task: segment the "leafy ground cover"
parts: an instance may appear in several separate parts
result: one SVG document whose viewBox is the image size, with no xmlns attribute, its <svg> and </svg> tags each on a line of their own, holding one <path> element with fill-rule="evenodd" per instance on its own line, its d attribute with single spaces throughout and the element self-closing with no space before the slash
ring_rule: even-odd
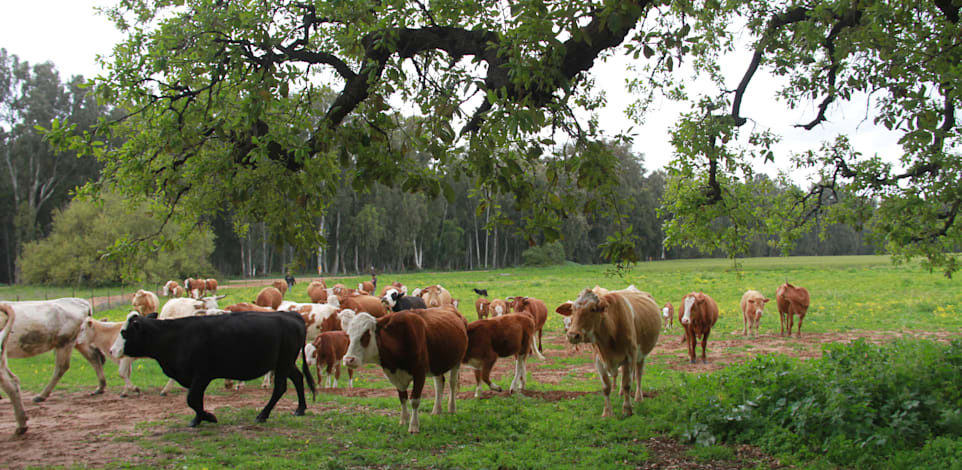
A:
<svg viewBox="0 0 962 470">
<path fill-rule="evenodd" d="M 209 387 L 207 405 L 222 422 L 192 430 L 185 427 L 189 418 L 182 391 L 163 398 L 157 394 L 167 379 L 152 360 L 135 361 L 133 379 L 145 391 L 140 397 L 118 398 L 121 383 L 112 364 L 107 365 L 109 391 L 104 396 L 86 397 L 95 384 L 93 372 L 79 354 L 48 402 L 27 405 L 30 429 L 26 439 L 10 440 L 14 423 L 8 402 L 0 401 L 0 460 L 10 467 L 41 466 L 208 468 L 231 467 L 380 467 L 557 468 L 561 467 L 726 468 L 929 466 L 961 453 L 956 435 L 960 400 L 939 384 L 941 374 L 958 373 L 950 340 L 958 331 L 957 313 L 962 295 L 957 282 L 912 266 L 894 267 L 883 257 L 745 259 L 740 277 L 724 259 L 643 263 L 624 280 L 605 277 L 605 267 L 572 265 L 554 268 L 493 270 L 484 272 L 378 275 L 382 283 L 398 280 L 410 286 L 441 283 L 462 301 L 460 311 L 473 320 L 474 287 L 487 289 L 492 296 L 527 295 L 545 300 L 550 309 L 595 284 L 618 288 L 630 282 L 653 293 L 660 302 L 679 299 L 688 291 L 701 290 L 717 298 L 722 314 L 709 342 L 709 364 L 688 364 L 678 328 L 662 335 L 645 372 L 645 398 L 632 417 L 600 418 L 602 400 L 589 349 L 570 347 L 562 337 L 560 316 L 551 314 L 546 330 L 546 361 L 529 361 L 529 389 L 523 398 L 485 391 L 481 400 L 473 400 L 474 376 L 463 371 L 457 415 L 422 416 L 422 434 L 410 437 L 399 424 L 396 394 L 376 366 L 364 369 L 354 389 L 323 390 L 305 418 L 289 417 L 294 405 L 293 393 L 283 399 L 267 424 L 255 425 L 253 418 L 269 397 L 254 380 L 241 391 L 223 390 L 217 381 Z M 780 338 L 774 303 L 766 312 L 758 339 L 743 338 L 738 300 L 745 289 L 757 289 L 773 298 L 775 286 L 786 280 L 810 288 L 813 301 L 800 338 Z M 10 360 L 28 398 L 39 392 L 52 373 L 52 353 L 33 358 Z M 252 300 L 259 287 L 224 288 L 227 303 Z M 508 385 L 512 360 L 501 360 L 493 375 L 504 388 Z M 304 278 L 287 297 L 306 301 Z M 128 310 L 120 307 L 97 315 L 119 321 Z M 429 383 L 423 410 L 430 407 L 434 393 Z M 353 285 L 366 277 L 328 280 Z"/>
</svg>

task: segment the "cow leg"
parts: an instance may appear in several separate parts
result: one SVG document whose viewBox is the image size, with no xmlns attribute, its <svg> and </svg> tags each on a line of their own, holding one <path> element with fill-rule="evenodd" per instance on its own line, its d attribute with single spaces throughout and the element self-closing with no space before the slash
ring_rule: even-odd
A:
<svg viewBox="0 0 962 470">
<path fill-rule="evenodd" d="M 118 374 L 125 380 L 125 387 L 124 392 L 120 395 L 125 398 L 130 393 L 140 393 L 140 389 L 134 384 L 130 378 L 132 371 L 132 363 L 134 359 L 130 357 L 123 357 L 120 361 L 118 370 Z"/>
<path fill-rule="evenodd" d="M 512 394 L 518 391 L 521 385 L 522 379 L 523 363 L 525 359 L 525 356 L 516 357 L 515 364 L 515 369 L 514 374 L 509 390 Z"/>
<path fill-rule="evenodd" d="M 10 399 L 12 405 L 17 426 L 14 435 L 23 435 L 27 430 L 27 417 L 23 405 L 21 396 L 20 385 L 18 377 L 10 371 L 7 364 L 5 352 L 0 357 L 0 387 Z"/>
<path fill-rule="evenodd" d="M 265 375 L 261 386 L 264 389 L 270 388 L 275 381 L 275 371 L 271 371 Z"/>
<path fill-rule="evenodd" d="M 350 368 L 348 368 L 348 372 L 349 378 L 348 388 L 353 388 L 353 382 L 354 378 L 353 375 L 354 369 Z"/>
<path fill-rule="evenodd" d="M 400 423 L 403 427 L 403 425 L 409 424 L 410 417 L 407 409 L 408 393 L 406 389 L 402 389 L 398 388 L 398 395 L 401 407 L 401 412 Z"/>
<path fill-rule="evenodd" d="M 33 398 L 33 402 L 41 402 L 47 399 L 55 386 L 69 368 L 70 357 L 73 347 L 69 346 L 67 347 L 61 347 L 55 351 L 55 368 L 51 380 L 39 395 Z"/>
<path fill-rule="evenodd" d="M 799 315 L 798 324 L 797 335 L 800 339 L 801 335 L 801 329 L 804 316 L 803 315 Z M 790 335 L 790 330 L 789 332 L 789 337 Z"/>
<path fill-rule="evenodd" d="M 442 405 L 444 390 L 445 379 L 444 374 L 440 374 L 440 375 L 433 377 L 434 382 L 435 386 L 435 401 L 432 410 L 431 414 L 436 415 L 441 414 L 443 410 Z"/>
<path fill-rule="evenodd" d="M 483 380 L 488 386 L 489 390 L 493 390 L 498 392 L 502 392 L 503 390 L 499 385 L 491 382 L 490 377 L 491 372 L 496 362 L 496 358 L 492 360 L 486 360 L 482 365 L 481 372 L 481 376 Z M 480 389 L 480 383 L 479 386 Z"/>
<path fill-rule="evenodd" d="M 473 371 L 476 381 L 475 398 L 480 398 L 482 390 L 482 374 L 480 369 L 474 369 Z"/>
<path fill-rule="evenodd" d="M 600 359 L 596 356 L 595 360 L 595 364 L 597 372 L 603 383 L 603 392 L 605 399 L 604 407 L 602 417 L 607 417 L 612 416 L 611 404 L 610 399 L 610 394 L 612 386 L 608 371 Z"/>
<path fill-rule="evenodd" d="M 790 311 L 787 315 L 788 319 L 788 323 L 787 336 L 790 337 L 792 336 L 792 331 L 794 324 L 794 315 Z"/>
<path fill-rule="evenodd" d="M 779 311 L 780 317 L 780 335 L 783 336 L 785 335 L 785 329 L 788 322 L 788 319 L 786 319 L 786 313 L 780 312 Z M 790 329 L 789 332 L 790 334 Z"/>
<path fill-rule="evenodd" d="M 274 381 L 274 388 L 270 399 L 265 407 L 260 412 L 255 419 L 256 422 L 261 423 L 265 422 L 268 418 L 273 408 L 287 389 L 287 377 L 282 374 L 278 374 Z M 298 407 L 295 411 L 294 415 L 303 415 L 304 411 L 301 407 L 303 404 L 306 409 L 306 403 L 303 396 L 303 389 L 301 389 L 301 393 L 299 395 L 299 403 Z M 297 382 L 295 377 L 295 379 L 295 385 Z"/>
<path fill-rule="evenodd" d="M 104 354 L 98 350 L 90 347 L 84 344 L 75 344 L 75 348 L 79 351 L 84 358 L 90 363 L 96 374 L 98 379 L 98 388 L 90 394 L 97 395 L 103 393 L 106 387 L 106 380 L 103 366 L 106 360 Z"/>
<path fill-rule="evenodd" d="M 338 387 L 338 383 L 341 372 L 341 368 L 340 361 L 335 361 L 334 369 L 334 373 L 333 388 L 337 388 Z"/>
<path fill-rule="evenodd" d="M 706 352 L 706 348 L 708 339 L 710 332 L 710 330 L 706 330 L 703 336 L 702 341 L 701 347 L 702 349 L 702 361 L 703 363 L 707 363 Z"/>
<path fill-rule="evenodd" d="M 195 416 L 189 424 L 189 427 L 195 427 L 203 421 L 208 421 L 213 423 L 217 422 L 216 416 L 204 410 L 203 405 L 205 391 L 211 380 L 210 378 L 199 378 L 195 377 L 188 390 L 187 399 L 188 406 L 195 411 Z"/>
<path fill-rule="evenodd" d="M 304 383 L 305 377 L 303 373 L 296 368 L 296 363 L 292 363 L 289 369 L 289 373 L 285 376 L 293 382 L 298 399 L 298 405 L 293 414 L 296 416 L 304 416 L 307 406 L 306 401 L 306 393 L 304 387 Z M 286 379 L 276 378 L 276 382 L 284 381 L 286 385 Z M 305 373 L 309 374 L 309 370 L 305 368 Z"/>
<path fill-rule="evenodd" d="M 171 378 L 168 381 L 163 388 L 160 393 L 160 395 L 165 396 L 169 393 L 170 389 L 171 389 L 175 386 L 176 382 L 175 380 Z"/>
<path fill-rule="evenodd" d="M 686 328 L 686 338 L 688 341 L 688 351 L 689 355 L 690 363 L 695 363 L 696 354 L 695 350 L 696 348 L 697 338 L 694 332 L 689 332 Z"/>
<path fill-rule="evenodd" d="M 633 382 L 632 376 L 635 366 L 629 362 L 622 365 L 622 390 L 621 394 L 623 395 L 623 414 L 626 416 L 632 416 L 632 398 L 630 389 Z"/>
<path fill-rule="evenodd" d="M 642 383 L 642 379 L 644 372 L 645 365 L 645 361 L 646 357 L 643 355 L 636 365 L 635 376 L 636 386 L 635 401 L 643 401 Z"/>
<path fill-rule="evenodd" d="M 539 336 L 539 341 L 537 345 L 534 340 L 534 336 L 532 334 L 531 339 L 531 345 L 536 355 L 540 360 L 544 360 L 547 359 L 543 355 L 540 348 L 540 338 Z"/>
<path fill-rule="evenodd" d="M 450 393 L 448 409 L 449 413 L 454 414 L 456 410 L 456 401 L 457 391 L 459 387 L 459 375 L 460 365 L 457 364 L 451 369 L 449 381 Z"/>
<path fill-rule="evenodd" d="M 419 409 L 425 378 L 423 372 L 413 375 L 413 384 L 411 398 L 411 417 L 408 431 L 413 434 L 419 432 Z"/>
</svg>

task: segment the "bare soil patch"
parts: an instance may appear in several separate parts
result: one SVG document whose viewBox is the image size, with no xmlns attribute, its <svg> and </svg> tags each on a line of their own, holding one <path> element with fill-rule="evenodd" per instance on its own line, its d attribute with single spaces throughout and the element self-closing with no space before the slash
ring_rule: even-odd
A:
<svg viewBox="0 0 962 470">
<path fill-rule="evenodd" d="M 46 402 L 34 403 L 29 392 L 24 397 L 29 429 L 25 436 L 13 437 L 14 419 L 8 396 L 0 399 L 0 468 L 22 468 L 30 466 L 70 466 L 101 467 L 111 462 L 147 463 L 154 460 L 156 451 L 145 449 L 136 443 L 139 438 L 156 436 L 173 431 L 190 431 L 187 425 L 193 413 L 186 405 L 184 391 L 163 397 L 156 388 L 135 396 L 121 399 L 113 386 L 109 392 L 98 396 L 56 390 Z M 738 334 L 718 332 L 708 341 L 708 363 L 689 364 L 686 346 L 681 343 L 680 329 L 662 335 L 651 361 L 672 369 L 695 373 L 711 372 L 762 354 L 779 353 L 807 359 L 821 356 L 821 345 L 831 342 L 849 342 L 862 338 L 874 343 L 883 343 L 902 337 L 919 337 L 947 341 L 959 334 L 862 331 L 835 333 L 803 333 L 802 338 L 762 335 L 754 339 L 747 339 Z M 548 360 L 529 359 L 526 369 L 532 374 L 528 384 L 556 384 L 572 374 L 594 373 L 590 348 L 574 349 L 560 334 L 546 334 L 544 344 L 557 346 L 545 352 Z M 729 467 L 697 462 L 684 453 L 688 447 L 669 439 L 655 438 L 645 442 L 654 458 L 646 468 L 735 468 L 760 464 L 776 468 L 778 463 L 749 447 L 735 449 L 737 460 Z M 241 390 L 218 394 L 206 394 L 205 407 L 215 415 L 221 407 L 261 409 L 269 399 L 269 391 L 256 386 L 249 386 Z M 389 388 L 319 389 L 318 392 L 353 397 L 395 397 L 397 392 Z M 547 401 L 558 401 L 583 396 L 585 392 L 526 390 L 524 396 Z M 473 399 L 475 383 L 472 370 L 462 367 L 460 400 Z M 513 359 L 499 360 L 492 374 L 493 378 L 510 377 L 513 372 Z M 272 413 L 292 413 L 296 405 L 294 393 L 287 393 Z M 335 403 L 310 403 L 309 412 L 318 413 L 339 408 Z M 172 419 L 171 423 L 145 430 L 139 423 Z M 481 399 L 509 395 L 508 391 L 494 392 L 485 387 Z M 433 381 L 429 380 L 423 393 L 426 399 L 433 400 Z M 582 363 L 561 367 L 555 364 L 559 361 L 579 362 L 575 357 L 583 359 Z M 342 375 L 341 384 L 346 386 L 346 377 Z M 113 376 L 112 385 L 119 383 Z"/>
</svg>

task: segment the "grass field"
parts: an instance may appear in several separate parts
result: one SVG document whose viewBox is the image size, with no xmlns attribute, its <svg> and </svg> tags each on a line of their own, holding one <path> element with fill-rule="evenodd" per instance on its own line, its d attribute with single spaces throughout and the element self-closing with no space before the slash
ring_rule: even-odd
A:
<svg viewBox="0 0 962 470">
<path fill-rule="evenodd" d="M 550 383 L 528 379 L 528 389 L 541 395 L 522 397 L 494 396 L 481 400 L 459 400 L 457 415 L 431 416 L 422 412 L 421 434 L 410 437 L 398 423 L 398 402 L 377 367 L 367 366 L 355 387 L 386 391 L 368 396 L 346 396 L 322 393 L 302 419 L 277 410 L 265 425 L 254 425 L 253 419 L 266 397 L 254 399 L 260 405 L 222 408 L 216 412 L 221 423 L 188 430 L 189 410 L 185 404 L 179 414 L 160 420 L 145 421 L 129 432 L 107 432 L 108 440 L 135 444 L 147 453 L 134 466 L 192 468 L 248 467 L 269 468 L 409 467 L 506 468 L 602 468 L 649 467 L 658 462 L 667 465 L 668 453 L 693 465 L 707 463 L 723 468 L 772 467 L 775 461 L 806 467 L 834 467 L 830 460 L 781 452 L 776 456 L 749 456 L 731 446 L 687 447 L 687 440 L 673 419 L 674 391 L 692 379 L 692 372 L 681 369 L 679 356 L 654 353 L 644 379 L 647 398 L 635 410 L 635 416 L 602 419 L 600 386 L 588 353 L 568 354 L 560 338 L 561 320 L 552 310 L 560 303 L 575 298 L 583 288 L 598 285 L 618 289 L 630 283 L 653 294 L 659 304 L 670 301 L 677 306 L 684 293 L 700 290 L 714 297 L 722 310 L 712 340 L 725 340 L 729 351 L 752 356 L 757 344 L 735 333 L 743 328 L 738 302 L 745 289 L 757 289 L 772 299 L 759 332 L 764 336 L 778 333 L 778 315 L 774 305 L 774 289 L 785 280 L 808 288 L 813 299 L 802 334 L 881 332 L 959 332 L 962 295 L 959 281 L 912 266 L 892 266 L 886 256 L 745 259 L 740 274 L 731 271 L 728 260 L 690 260 L 643 263 L 623 279 L 605 277 L 606 267 L 570 265 L 541 269 L 513 269 L 448 273 L 380 274 L 381 283 L 399 281 L 411 287 L 440 283 L 462 301 L 460 311 L 473 321 L 474 287 L 487 289 L 491 297 L 522 295 L 543 299 L 550 308 L 546 334 L 552 339 L 546 347 L 547 362 L 530 361 L 528 365 L 558 377 Z M 19 376 L 27 399 L 40 391 L 52 374 L 53 354 L 9 361 L 12 370 Z M 95 384 L 93 370 L 76 352 L 70 368 L 53 395 L 91 391 Z M 148 395 L 155 395 L 167 380 L 154 361 L 135 361 L 133 379 Z M 253 299 L 259 287 L 224 289 L 222 305 Z M 110 394 L 118 394 L 122 384 L 111 362 L 106 367 Z M 305 277 L 288 293 L 287 300 L 307 301 Z M 129 309 L 119 308 L 96 314 L 118 322 Z M 328 279 L 328 285 L 340 281 L 351 287 L 368 276 Z M 208 396 L 230 398 L 232 394 L 216 385 L 210 386 Z M 461 392 L 473 391 L 474 378 L 463 372 Z M 0 401 L 4 418 L 12 421 L 8 403 Z M 796 339 L 779 339 L 789 351 Z M 0 288 L 0 298 L 10 298 L 10 288 Z M 421 410 L 429 409 L 434 395 L 428 395 Z M 510 375 L 495 380 L 507 389 Z M 675 346 L 677 328 L 666 341 Z M 559 394 L 565 399 L 538 399 Z M 123 458 L 108 465 L 125 466 Z M 294 400 L 288 392 L 281 404 Z M 709 359 L 714 352 L 709 340 Z"/>
</svg>

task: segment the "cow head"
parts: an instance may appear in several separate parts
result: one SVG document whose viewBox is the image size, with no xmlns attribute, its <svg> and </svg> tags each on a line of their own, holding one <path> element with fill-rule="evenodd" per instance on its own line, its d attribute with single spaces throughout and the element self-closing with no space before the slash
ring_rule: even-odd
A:
<svg viewBox="0 0 962 470">
<path fill-rule="evenodd" d="M 200 301 L 204 305 L 202 305 L 201 309 L 218 309 L 218 300 L 222 299 L 226 297 L 226 295 L 221 295 L 219 296 L 210 296 L 201 298 Z"/>
<path fill-rule="evenodd" d="M 567 302 L 556 309 L 557 313 L 571 318 L 570 325 L 567 330 L 566 335 L 571 344 L 588 343 L 594 343 L 596 330 L 603 320 L 608 306 L 608 302 L 604 295 L 600 296 L 591 289 L 586 288 L 573 303 Z"/>
<path fill-rule="evenodd" d="M 683 313 L 681 320 L 682 325 L 687 325 L 691 323 L 691 315 L 693 308 L 696 304 L 705 301 L 702 294 L 693 292 L 685 296 L 682 303 Z"/>
<path fill-rule="evenodd" d="M 110 355 L 114 357 L 129 356 L 134 357 L 144 354 L 140 347 L 143 336 L 142 325 L 141 326 L 142 318 L 139 313 L 135 311 L 131 311 L 127 316 L 124 324 L 119 334 L 110 349 Z"/>
<path fill-rule="evenodd" d="M 346 332 L 351 322 L 356 316 L 356 312 L 351 309 L 344 309 L 337 313 L 337 316 L 341 323 L 341 329 Z"/>
<path fill-rule="evenodd" d="M 759 322 L 763 314 L 765 304 L 770 301 L 770 299 L 760 295 L 751 295 L 746 300 L 746 312 L 754 322 Z"/>
<path fill-rule="evenodd" d="M 391 288 L 386 289 L 383 296 L 381 297 L 382 303 L 386 306 L 388 310 L 393 310 L 393 308 L 396 304 L 398 299 L 401 297 L 401 293 L 394 287 L 389 287 Z"/>
<path fill-rule="evenodd" d="M 496 317 L 510 313 L 507 302 L 502 299 L 494 299 L 489 303 L 488 310 L 491 316 Z"/>
<path fill-rule="evenodd" d="M 376 336 L 377 319 L 367 313 L 359 313 L 349 322 L 346 330 L 350 340 L 347 352 L 343 359 L 343 364 L 347 367 L 352 369 L 357 368 L 366 363 L 375 363 L 379 361 L 379 353 L 377 345 Z"/>
</svg>

